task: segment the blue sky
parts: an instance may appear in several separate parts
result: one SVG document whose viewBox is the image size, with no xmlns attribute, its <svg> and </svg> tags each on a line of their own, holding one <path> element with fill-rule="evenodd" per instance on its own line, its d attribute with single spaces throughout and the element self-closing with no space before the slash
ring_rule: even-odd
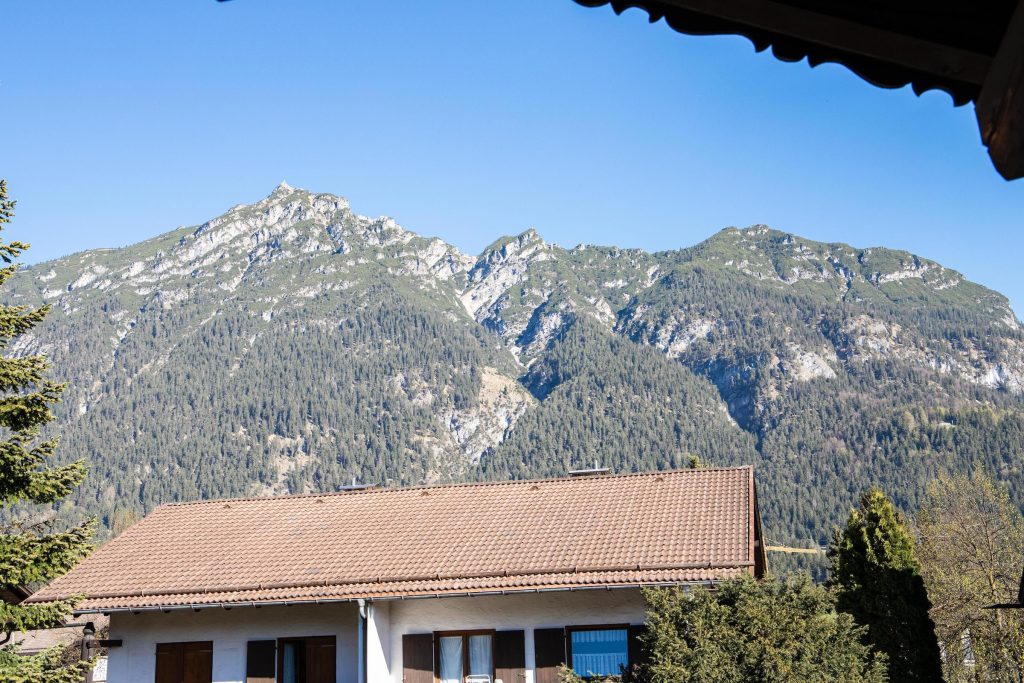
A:
<svg viewBox="0 0 1024 683">
<path fill-rule="evenodd" d="M 536 227 L 547 240 L 568 246 L 583 242 L 662 249 L 692 245 L 725 226 L 763 223 L 815 239 L 904 248 L 941 262 L 1005 294 L 1024 313 L 1024 282 L 1018 275 L 1024 250 L 1024 181 L 1006 183 L 995 173 L 981 145 L 971 106 L 954 109 L 947 94 L 876 89 L 836 65 L 784 64 L 739 38 L 682 36 L 634 9 L 617 18 L 608 8 L 586 9 L 568 0 L 343 0 L 168 0 L 77 2 L 0 0 L 5 29 L 0 48 L 0 171 L 20 205 L 7 237 L 32 241 L 31 262 L 87 248 L 122 245 L 218 215 L 232 205 L 265 197 L 278 182 L 347 196 L 358 213 L 392 215 L 410 230 L 439 236 L 474 254 L 497 236 Z"/>
</svg>

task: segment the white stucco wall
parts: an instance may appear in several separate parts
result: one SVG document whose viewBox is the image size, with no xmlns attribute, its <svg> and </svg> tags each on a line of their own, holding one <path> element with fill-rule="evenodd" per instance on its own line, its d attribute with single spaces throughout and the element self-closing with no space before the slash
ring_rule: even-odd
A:
<svg viewBox="0 0 1024 683">
<path fill-rule="evenodd" d="M 338 683 L 358 683 L 360 676 L 360 651 L 358 607 L 352 603 L 309 606 L 191 610 L 111 615 L 110 638 L 123 640 L 123 647 L 110 649 L 108 683 L 149 683 L 155 679 L 155 646 L 157 642 L 213 641 L 213 680 L 217 683 L 245 683 L 246 642 L 250 640 L 329 635 L 336 635 Z M 401 683 L 403 675 L 402 635 L 468 629 L 525 630 L 526 683 L 534 683 L 534 628 L 644 622 L 644 604 L 638 589 L 619 589 L 490 596 L 381 601 L 367 605 L 366 670 L 368 683 Z"/>
<path fill-rule="evenodd" d="M 317 606 L 269 607 L 260 608 L 242 607 L 231 609 L 175 610 L 170 612 L 116 613 L 111 615 L 110 638 L 123 640 L 123 647 L 109 649 L 108 683 L 150 683 L 155 680 L 155 644 L 164 642 L 213 641 L 213 682 L 218 683 L 245 683 L 246 641 L 286 637 L 323 636 L 336 636 L 338 683 L 357 683 L 359 661 L 358 638 L 358 610 L 354 604 L 330 604 Z"/>
<path fill-rule="evenodd" d="M 390 617 L 392 604 L 389 600 L 376 603 L 369 603 L 367 611 L 367 650 L 366 655 L 367 681 L 385 681 L 390 680 L 390 664 L 393 658 L 392 654 L 391 623 Z"/>
</svg>

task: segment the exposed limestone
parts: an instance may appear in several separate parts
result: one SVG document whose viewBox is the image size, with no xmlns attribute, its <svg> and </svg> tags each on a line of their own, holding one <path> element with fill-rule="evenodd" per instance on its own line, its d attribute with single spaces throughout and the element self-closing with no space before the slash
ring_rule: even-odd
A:
<svg viewBox="0 0 1024 683">
<path fill-rule="evenodd" d="M 833 350 L 829 349 L 820 353 L 802 348 L 796 345 L 790 345 L 789 350 L 791 355 L 782 364 L 795 381 L 807 381 L 820 378 L 833 379 L 837 376 L 832 364 L 838 364 L 838 359 Z"/>
<path fill-rule="evenodd" d="M 943 374 L 952 375 L 972 383 L 1017 394 L 1024 393 L 1024 342 L 1009 340 L 1000 356 L 994 357 L 983 351 L 972 341 L 966 339 L 964 347 L 956 348 L 937 340 L 930 345 L 906 342 L 901 334 L 903 328 L 897 324 L 889 324 L 863 315 L 850 320 L 844 328 L 853 343 L 852 361 L 862 361 L 871 359 L 895 358 L 914 365 L 931 368 Z"/>
<path fill-rule="evenodd" d="M 550 248 L 537 234 L 534 230 L 528 230 L 517 237 L 487 251 L 468 273 L 469 282 L 466 289 L 461 296 L 461 300 L 467 311 L 474 316 L 483 308 L 491 306 L 508 290 L 525 279 L 529 266 L 532 262 L 550 258 L 546 251 Z"/>
<path fill-rule="evenodd" d="M 496 368 L 484 367 L 481 376 L 481 384 L 477 399 L 477 407 L 463 411 L 452 411 L 441 417 L 446 427 L 463 452 L 474 462 L 486 451 L 504 441 L 517 420 L 536 400 L 525 388 L 513 379 L 502 374 Z"/>
</svg>

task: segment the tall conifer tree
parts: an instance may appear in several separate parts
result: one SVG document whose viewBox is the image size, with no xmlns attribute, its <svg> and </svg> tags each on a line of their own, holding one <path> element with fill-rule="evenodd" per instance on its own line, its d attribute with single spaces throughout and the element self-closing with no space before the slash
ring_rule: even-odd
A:
<svg viewBox="0 0 1024 683">
<path fill-rule="evenodd" d="M 66 530 L 54 530 L 52 523 L 30 519 L 15 514 L 14 506 L 49 505 L 67 496 L 84 478 L 87 469 L 82 461 L 64 465 L 49 464 L 57 446 L 57 438 L 40 439 L 40 429 L 54 418 L 50 407 L 58 401 L 64 387 L 44 378 L 49 362 L 41 355 L 10 357 L 10 347 L 13 341 L 30 330 L 44 318 L 48 309 L 0 305 L 0 351 L 8 354 L 0 357 L 0 506 L 4 511 L 0 541 L 0 590 L 30 588 L 64 574 L 88 553 L 93 523 L 85 523 Z M 70 683 L 82 680 L 89 663 L 62 664 L 60 651 L 52 650 L 33 656 L 20 656 L 10 637 L 17 632 L 55 627 L 64 623 L 74 605 L 71 601 L 34 605 L 0 603 L 1 641 L 5 643 L 0 650 L 0 683 Z M 17 270 L 14 261 L 28 245 L 14 241 L 0 244 L 0 257 L 6 265 L 0 268 L 0 286 Z M 8 198 L 6 181 L 0 179 L 0 229 L 12 219 L 16 202 Z"/>
<path fill-rule="evenodd" d="M 828 583 L 837 594 L 837 608 L 852 615 L 857 622 L 867 627 L 867 639 L 877 650 L 887 655 L 890 681 L 942 681 L 940 653 L 933 622 L 929 615 L 930 603 L 920 571 L 921 567 L 915 555 L 915 542 L 906 523 L 892 503 L 880 489 L 872 488 L 862 495 L 859 508 L 852 511 L 845 529 L 838 530 L 829 548 L 830 574 Z"/>
</svg>

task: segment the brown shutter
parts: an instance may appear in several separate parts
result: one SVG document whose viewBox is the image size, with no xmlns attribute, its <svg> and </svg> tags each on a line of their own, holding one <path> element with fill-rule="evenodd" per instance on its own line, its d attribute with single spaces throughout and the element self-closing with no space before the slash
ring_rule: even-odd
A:
<svg viewBox="0 0 1024 683">
<path fill-rule="evenodd" d="M 554 628 L 552 629 L 535 629 L 534 634 L 536 672 L 536 683 L 558 683 L 558 668 L 566 662 L 565 645 L 565 633 L 563 628 Z"/>
<path fill-rule="evenodd" d="M 184 677 L 182 683 L 212 683 L 212 642 L 198 642 L 184 643 L 182 648 Z"/>
<path fill-rule="evenodd" d="M 334 636 L 324 636 L 322 637 L 313 637 L 306 639 L 307 667 L 307 683 L 336 683 L 336 645 Z"/>
<path fill-rule="evenodd" d="M 496 631 L 495 636 L 495 678 L 500 680 L 504 683 L 525 683 L 525 632 L 521 630 L 515 631 Z"/>
<path fill-rule="evenodd" d="M 639 637 L 646 632 L 646 627 L 642 625 L 630 625 L 628 629 L 628 666 L 631 668 L 638 664 L 642 663 L 643 657 L 642 644 Z"/>
<path fill-rule="evenodd" d="M 212 641 L 201 641 L 199 642 L 165 643 L 157 644 L 156 655 L 156 683 L 212 683 Z"/>
<path fill-rule="evenodd" d="M 183 683 L 184 678 L 182 648 L 182 643 L 158 643 L 156 647 L 156 668 L 155 683 Z"/>
<path fill-rule="evenodd" d="M 402 640 L 403 674 L 403 683 L 433 683 L 434 677 L 433 634 L 404 634 Z"/>
<path fill-rule="evenodd" d="M 246 683 L 276 683 L 276 640 L 262 640 L 260 641 L 249 641 L 247 645 L 246 666 Z"/>
</svg>

